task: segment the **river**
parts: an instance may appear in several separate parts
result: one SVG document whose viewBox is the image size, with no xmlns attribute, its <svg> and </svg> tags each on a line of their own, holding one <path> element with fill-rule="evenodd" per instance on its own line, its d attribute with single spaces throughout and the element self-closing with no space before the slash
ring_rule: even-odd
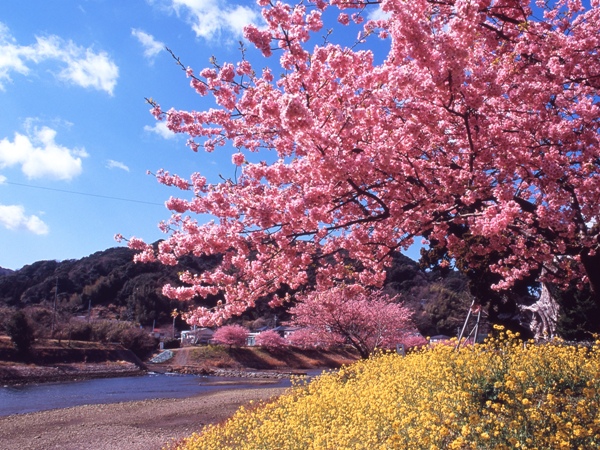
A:
<svg viewBox="0 0 600 450">
<path fill-rule="evenodd" d="M 71 382 L 34 384 L 30 385 L 0 387 L 0 417 L 15 414 L 20 414 L 52 409 L 57 409 L 88 404 L 101 404 L 123 402 L 161 398 L 184 398 L 211 391 L 222 389 L 230 389 L 266 387 L 287 387 L 291 385 L 290 380 L 286 379 L 277 380 L 272 383 L 258 384 L 249 382 L 240 378 L 235 378 L 169 374 L 149 374 L 144 376 L 95 379 Z"/>
</svg>

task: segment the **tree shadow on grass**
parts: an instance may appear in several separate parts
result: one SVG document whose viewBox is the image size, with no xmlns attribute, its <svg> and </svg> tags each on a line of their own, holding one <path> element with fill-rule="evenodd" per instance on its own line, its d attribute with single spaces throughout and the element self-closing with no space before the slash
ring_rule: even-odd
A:
<svg viewBox="0 0 600 450">
<path fill-rule="evenodd" d="M 246 368 L 265 370 L 277 368 L 277 360 L 271 359 L 267 353 L 263 353 L 262 349 L 254 348 L 231 348 L 229 352 L 230 356 L 238 363 Z"/>
<path fill-rule="evenodd" d="M 291 349 L 286 349 L 268 350 L 263 348 L 253 347 L 246 347 L 244 348 L 232 348 L 229 353 L 232 358 L 239 364 L 245 367 L 261 370 L 296 369 L 337 368 L 341 366 L 352 362 L 358 359 L 357 355 L 351 351 L 343 349 L 334 351 Z"/>
</svg>

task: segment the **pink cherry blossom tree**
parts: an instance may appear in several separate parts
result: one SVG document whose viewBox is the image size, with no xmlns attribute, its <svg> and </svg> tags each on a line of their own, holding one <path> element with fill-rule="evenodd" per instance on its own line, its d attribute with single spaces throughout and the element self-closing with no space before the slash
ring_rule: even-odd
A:
<svg viewBox="0 0 600 450">
<path fill-rule="evenodd" d="M 279 350 L 284 348 L 288 346 L 288 342 L 278 333 L 274 330 L 267 330 L 260 333 L 256 336 L 256 345 L 263 347 L 269 350 Z"/>
<path fill-rule="evenodd" d="M 295 326 L 305 328 L 316 344 L 321 345 L 334 342 L 347 343 L 356 349 L 362 358 L 367 358 L 376 348 L 394 348 L 413 332 L 415 328 L 411 320 L 411 311 L 400 303 L 379 291 L 370 293 L 357 285 L 332 288 L 326 291 L 312 292 L 299 297 L 299 302 L 289 310 L 293 317 L 291 323 Z"/>
<path fill-rule="evenodd" d="M 308 349 L 329 350 L 335 347 L 343 345 L 345 341 L 339 334 L 327 333 L 325 334 L 318 330 L 311 328 L 299 328 L 299 329 L 290 334 L 287 339 L 291 346 L 303 349 Z"/>
<path fill-rule="evenodd" d="M 247 340 L 248 334 L 248 330 L 240 325 L 227 325 L 219 328 L 214 332 L 213 337 L 214 341 L 218 343 L 223 345 L 227 345 L 231 348 L 233 346 L 240 347 L 245 345 Z"/>
<path fill-rule="evenodd" d="M 199 274 L 182 272 L 180 286 L 166 285 L 164 292 L 168 297 L 185 300 L 222 291 L 227 301 L 215 310 L 197 309 L 187 320 L 204 326 L 240 313 L 285 284 L 295 289 L 306 283 L 308 270 L 316 270 L 316 290 L 326 290 L 344 279 L 377 286 L 382 282 L 391 252 L 408 247 L 416 236 L 426 236 L 447 248 L 449 257 L 473 258 L 491 252 L 503 255 L 489 268 L 502 277 L 494 287 L 501 290 L 532 272 L 545 268 L 547 281 L 586 281 L 600 300 L 600 57 L 600 1 L 591 0 L 586 8 L 580 0 L 537 1 L 517 0 L 309 0 L 290 4 L 268 0 L 258 0 L 266 27 L 246 26 L 245 36 L 268 60 L 254 65 L 242 55 L 241 62 L 216 64 L 200 71 L 184 68 L 192 87 L 200 96 L 214 99 L 216 107 L 200 111 L 165 110 L 152 101 L 152 113 L 172 131 L 189 135 L 188 145 L 195 151 L 236 148 L 231 161 L 239 176 L 214 185 L 198 172 L 185 177 L 161 170 L 155 175 L 161 183 L 182 189 L 182 196 L 167 201 L 173 217 L 160 226 L 169 236 L 156 250 L 136 237 L 129 240 L 129 246 L 140 251 L 137 260 L 175 264 L 182 255 L 223 255 L 221 266 Z M 469 246 L 453 230 L 466 228 L 477 244 Z M 199 224 L 195 215 L 210 214 L 216 221 Z M 360 269 L 343 263 L 346 257 L 360 262 Z M 358 31 L 356 42 L 347 43 L 348 35 Z M 331 17 L 339 16 L 337 25 L 330 26 Z M 273 155 L 258 163 L 261 154 Z"/>
</svg>

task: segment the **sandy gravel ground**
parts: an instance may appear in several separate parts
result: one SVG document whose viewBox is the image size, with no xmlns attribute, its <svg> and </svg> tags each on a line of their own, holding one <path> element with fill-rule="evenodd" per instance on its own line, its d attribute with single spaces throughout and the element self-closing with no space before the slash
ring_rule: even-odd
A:
<svg viewBox="0 0 600 450">
<path fill-rule="evenodd" d="M 49 450 L 54 449 L 71 450 L 158 450 L 173 439 L 180 439 L 202 429 L 203 425 L 221 422 L 232 415 L 240 406 L 252 400 L 263 400 L 283 394 L 285 388 L 251 388 L 224 390 L 184 399 L 160 399 L 103 405 L 88 405 L 28 414 L 0 417 L 0 450 Z"/>
</svg>

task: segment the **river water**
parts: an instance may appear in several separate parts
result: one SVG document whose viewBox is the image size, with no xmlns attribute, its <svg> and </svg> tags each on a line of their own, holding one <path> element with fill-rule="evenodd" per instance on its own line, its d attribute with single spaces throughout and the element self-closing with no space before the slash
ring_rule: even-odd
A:
<svg viewBox="0 0 600 450">
<path fill-rule="evenodd" d="M 162 398 L 184 398 L 216 390 L 229 389 L 271 387 L 290 387 L 290 379 L 281 379 L 273 383 L 261 384 L 251 384 L 239 378 L 215 377 L 204 377 L 191 375 L 169 374 L 149 374 L 142 376 L 96 379 L 80 381 L 59 383 L 47 383 L 19 386 L 8 386 L 0 387 L 0 417 L 15 414 L 20 414 L 90 404 L 102 404 Z"/>
</svg>

